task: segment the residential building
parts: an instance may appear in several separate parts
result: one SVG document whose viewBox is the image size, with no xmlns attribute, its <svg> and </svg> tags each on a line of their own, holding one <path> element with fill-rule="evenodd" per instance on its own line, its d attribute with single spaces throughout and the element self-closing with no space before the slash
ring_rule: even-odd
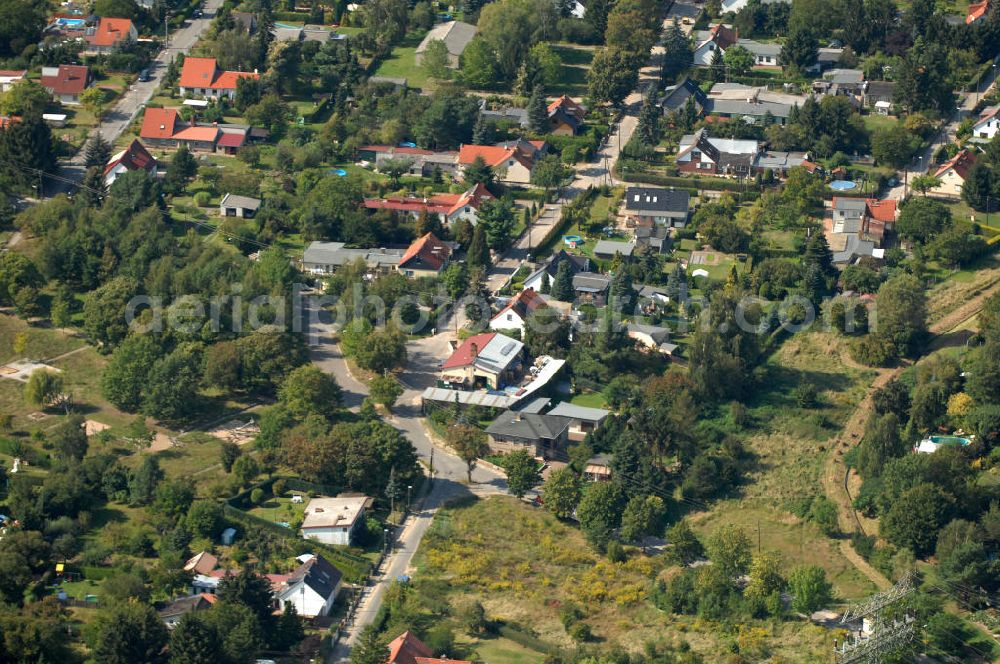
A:
<svg viewBox="0 0 1000 664">
<path fill-rule="evenodd" d="M 438 152 L 414 147 L 381 145 L 367 145 L 357 148 L 357 155 L 359 159 L 371 161 L 378 167 L 388 159 L 405 159 L 412 162 L 407 174 L 417 176 L 430 177 L 437 168 L 442 174 L 455 175 L 459 172 L 458 152 L 452 151 L 444 151 Z"/>
<path fill-rule="evenodd" d="M 424 54 L 432 41 L 442 41 L 446 46 L 448 53 L 448 66 L 456 70 L 460 63 L 460 58 L 465 49 L 476 35 L 476 26 L 460 21 L 449 21 L 435 26 L 430 30 L 418 46 L 415 53 L 415 62 L 418 67 L 422 65 Z"/>
<path fill-rule="evenodd" d="M 844 51 L 843 47 L 819 47 L 817 55 L 817 61 L 812 65 L 806 68 L 806 73 L 815 74 L 820 74 L 832 68 L 836 67 L 839 63 Z"/>
<path fill-rule="evenodd" d="M 487 100 L 483 99 L 480 104 L 480 115 L 487 121 L 499 124 L 517 125 L 523 128 L 528 128 L 530 124 L 527 109 L 508 106 L 490 106 Z"/>
<path fill-rule="evenodd" d="M 969 3 L 965 21 L 966 25 L 971 25 L 982 22 L 986 17 L 989 11 L 991 3 L 991 0 L 979 0 L 981 1 Z"/>
<path fill-rule="evenodd" d="M 88 29 L 86 39 L 88 46 L 86 50 L 97 53 L 109 53 L 117 47 L 128 41 L 135 42 L 138 38 L 138 33 L 132 21 L 127 18 L 115 18 L 101 17 L 96 27 Z"/>
<path fill-rule="evenodd" d="M 209 593 L 199 593 L 174 600 L 158 611 L 158 615 L 168 629 L 173 629 L 185 615 L 192 612 L 206 610 L 210 608 L 216 603 L 217 599 L 216 595 Z"/>
<path fill-rule="evenodd" d="M 369 249 L 347 248 L 344 242 L 335 242 L 313 241 L 306 247 L 301 261 L 302 271 L 317 275 L 331 274 L 341 267 L 349 263 L 360 260 L 366 264 L 371 274 L 385 274 L 396 270 L 405 252 L 403 249 Z"/>
<path fill-rule="evenodd" d="M 863 105 L 868 108 L 875 108 L 879 102 L 892 103 L 896 84 L 892 81 L 867 81 L 864 86 L 864 90 L 862 100 Z"/>
<path fill-rule="evenodd" d="M 696 44 L 693 56 L 693 65 L 707 67 L 711 65 L 717 50 L 723 53 L 738 41 L 738 33 L 732 26 L 719 23 L 711 26 L 708 31 L 699 31 L 696 35 Z"/>
<path fill-rule="evenodd" d="M 514 142 L 502 143 L 494 146 L 480 145 L 462 145 L 459 150 L 458 163 L 462 169 L 474 163 L 477 158 L 482 159 L 494 172 L 498 180 L 515 184 L 530 184 L 534 166 L 547 147 L 544 141 L 528 141 L 521 139 Z"/>
<path fill-rule="evenodd" d="M 276 42 L 304 42 L 313 41 L 323 43 L 333 40 L 342 39 L 343 37 L 335 32 L 322 26 L 307 24 L 301 27 L 285 26 L 277 26 L 271 30 Z"/>
<path fill-rule="evenodd" d="M 727 175 L 741 177 L 748 177 L 752 174 L 757 156 L 761 150 L 760 144 L 754 140 L 718 138 L 710 137 L 704 128 L 695 133 L 683 136 L 680 141 L 676 162 L 681 172 L 698 175 Z"/>
<path fill-rule="evenodd" d="M 739 39 L 737 45 L 745 48 L 754 56 L 754 68 L 780 68 L 779 60 L 781 49 L 781 45 L 776 43 L 764 43 L 749 39 Z"/>
<path fill-rule="evenodd" d="M 400 259 L 397 269 L 407 277 L 412 278 L 427 276 L 438 276 L 447 266 L 452 254 L 452 246 L 438 239 L 433 233 L 427 233 L 414 241 Z"/>
<path fill-rule="evenodd" d="M 230 155 L 235 154 L 240 147 L 251 141 L 256 130 L 246 125 L 224 124 L 200 124 L 196 122 L 187 123 L 182 120 L 177 109 L 155 108 L 147 108 L 144 113 L 143 120 L 140 130 L 140 137 L 148 146 L 161 149 L 174 149 L 183 145 L 193 152 L 211 152 Z"/>
<path fill-rule="evenodd" d="M 0 92 L 8 92 L 14 84 L 26 78 L 27 74 L 27 70 L 0 70 Z"/>
<path fill-rule="evenodd" d="M 218 566 L 218 559 L 210 553 L 203 551 L 190 558 L 183 567 L 184 571 L 196 574 L 208 575 Z"/>
<path fill-rule="evenodd" d="M 627 226 L 657 226 L 682 228 L 686 225 L 690 211 L 690 191 L 680 189 L 637 186 L 631 186 L 626 189 L 624 200 L 624 209 Z"/>
<path fill-rule="evenodd" d="M 997 105 L 985 108 L 973 126 L 972 134 L 974 138 L 981 139 L 992 140 L 1000 129 L 1000 105 Z"/>
<path fill-rule="evenodd" d="M 670 238 L 670 231 L 668 227 L 642 223 L 633 229 L 634 240 L 637 247 L 647 247 L 655 253 L 664 254 L 668 252 L 672 245 Z"/>
<path fill-rule="evenodd" d="M 613 457 L 608 454 L 597 454 L 589 459 L 586 464 L 584 472 L 584 478 L 591 482 L 610 481 L 612 477 L 611 465 Z"/>
<path fill-rule="evenodd" d="M 226 193 L 220 202 L 219 209 L 219 215 L 223 217 L 228 217 L 251 218 L 255 216 L 261 205 L 261 200 L 256 198 L 238 195 L 230 193 Z"/>
<path fill-rule="evenodd" d="M 240 78 L 259 78 L 259 74 L 255 72 L 244 72 L 220 70 L 215 58 L 189 57 L 184 60 L 179 80 L 180 95 L 188 95 L 209 98 L 217 98 L 226 97 L 231 100 L 235 98 L 237 83 Z"/>
<path fill-rule="evenodd" d="M 533 289 L 525 289 L 513 298 L 490 320 L 489 327 L 493 331 L 518 330 L 522 339 L 525 337 L 525 324 L 529 317 L 538 310 L 548 306 L 543 296 Z"/>
<path fill-rule="evenodd" d="M 590 260 L 585 256 L 572 255 L 561 249 L 544 260 L 540 267 L 533 272 L 525 279 L 524 290 L 530 289 L 540 293 L 543 289 L 544 275 L 548 275 L 550 285 L 554 280 L 560 264 L 568 261 L 571 273 L 575 274 L 590 270 Z"/>
<path fill-rule="evenodd" d="M 634 251 L 637 244 L 633 241 L 626 242 L 613 240 L 606 240 L 602 239 L 597 241 L 593 249 L 593 252 L 596 258 L 607 259 L 612 259 L 616 254 L 620 254 L 624 257 L 630 257 Z"/>
<path fill-rule="evenodd" d="M 127 172 L 142 171 L 152 174 L 156 174 L 157 162 L 138 139 L 134 139 L 125 149 L 113 155 L 106 165 L 104 171 L 105 186 L 110 187 L 119 176 Z"/>
<path fill-rule="evenodd" d="M 733 83 L 716 83 L 710 91 L 705 106 L 705 114 L 727 118 L 739 119 L 749 124 L 763 123 L 767 119 L 776 124 L 786 124 L 791 113 L 792 108 L 803 103 L 806 98 L 801 96 L 788 94 L 769 90 L 765 87 L 756 87 Z"/>
<path fill-rule="evenodd" d="M 928 192 L 938 196 L 953 198 L 961 198 L 962 188 L 970 170 L 975 163 L 976 157 L 969 149 L 963 149 L 947 162 L 943 164 L 934 172 L 934 176 L 940 180 L 940 184 Z"/>
<path fill-rule="evenodd" d="M 664 96 L 659 103 L 665 114 L 684 111 L 687 107 L 688 100 L 691 99 L 698 117 L 702 114 L 707 97 L 698 85 L 686 76 L 681 82 L 664 90 Z"/>
<path fill-rule="evenodd" d="M 342 586 L 342 572 L 321 556 L 309 554 L 298 557 L 302 564 L 290 574 L 275 593 L 280 608 L 291 603 L 299 616 L 310 618 L 329 615 Z"/>
<path fill-rule="evenodd" d="M 524 344 L 517 340 L 495 332 L 476 334 L 465 339 L 442 365 L 441 380 L 451 385 L 471 389 L 484 386 L 488 389 L 499 390 L 512 383 L 520 376 L 524 357 Z"/>
<path fill-rule="evenodd" d="M 808 159 L 808 154 L 801 152 L 790 152 L 763 150 L 757 156 L 754 166 L 754 171 L 758 173 L 764 173 L 770 170 L 776 177 L 786 177 L 790 169 L 796 167 L 805 166 Z"/>
<path fill-rule="evenodd" d="M 838 265 L 844 266 L 856 263 L 860 258 L 869 257 L 880 259 L 884 258 L 884 249 L 876 248 L 875 243 L 869 240 L 865 240 L 856 235 L 847 235 L 841 247 L 831 242 L 831 249 L 833 252 L 833 262 Z"/>
<path fill-rule="evenodd" d="M 611 281 L 610 277 L 606 275 L 592 272 L 579 272 L 573 276 L 573 286 L 577 302 L 591 304 L 597 307 L 603 307 L 607 300 L 607 296 Z"/>
<path fill-rule="evenodd" d="M 304 518 L 300 529 L 303 538 L 316 540 L 322 543 L 332 545 L 352 545 L 356 528 L 362 523 L 366 508 L 370 506 L 372 500 L 365 496 L 341 496 L 333 498 L 312 498 L 305 509 Z"/>
<path fill-rule="evenodd" d="M 88 67 L 79 65 L 60 65 L 56 67 L 42 67 L 40 84 L 51 92 L 54 98 L 64 104 L 71 105 L 79 105 L 81 93 L 93 83 L 92 75 Z"/>
<path fill-rule="evenodd" d="M 892 230 L 895 221 L 897 209 L 895 199 L 868 199 L 841 197 L 833 197 L 832 206 L 833 232 L 859 236 L 860 239 L 873 241 L 877 247 L 881 246 L 886 233 Z"/>
<path fill-rule="evenodd" d="M 557 456 L 565 449 L 571 420 L 566 417 L 528 413 L 507 410 L 496 418 L 486 429 L 490 451 L 496 454 L 500 454 L 523 450 L 538 458 L 547 459 Z"/>
<path fill-rule="evenodd" d="M 670 330 L 664 327 L 634 323 L 627 324 L 626 332 L 628 337 L 644 347 L 667 355 L 671 355 L 677 350 L 678 346 L 669 342 L 670 334 Z"/>
<path fill-rule="evenodd" d="M 428 197 L 417 197 L 413 196 L 363 199 L 365 207 L 370 210 L 387 209 L 406 214 L 415 218 L 424 213 L 440 215 L 446 223 L 450 224 L 460 219 L 466 220 L 475 225 L 478 221 L 478 211 L 484 201 L 496 199 L 484 185 L 478 183 L 461 194 L 438 193 Z"/>
<path fill-rule="evenodd" d="M 433 651 L 409 631 L 406 631 L 388 644 L 389 656 L 386 664 L 473 664 L 467 661 L 433 657 Z"/>
<path fill-rule="evenodd" d="M 562 402 L 546 414 L 569 419 L 568 436 L 569 441 L 582 441 L 588 433 L 598 430 L 609 415 L 610 411 L 598 408 L 585 407 L 566 402 Z"/>
<path fill-rule="evenodd" d="M 549 134 L 574 136 L 583 124 L 586 116 L 586 109 L 566 95 L 563 95 L 548 105 L 547 109 L 549 121 Z"/>
<path fill-rule="evenodd" d="M 846 96 L 854 98 L 861 98 L 865 91 L 864 72 L 860 70 L 837 68 L 829 71 L 823 74 L 823 79 L 830 84 L 826 94 L 835 95 Z"/>
</svg>

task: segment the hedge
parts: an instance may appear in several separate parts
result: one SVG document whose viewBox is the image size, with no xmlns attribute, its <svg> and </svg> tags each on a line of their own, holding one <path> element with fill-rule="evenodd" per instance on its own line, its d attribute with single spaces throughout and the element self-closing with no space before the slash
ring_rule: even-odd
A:
<svg viewBox="0 0 1000 664">
<path fill-rule="evenodd" d="M 307 23 L 309 19 L 310 15 L 304 12 L 291 12 L 286 11 L 282 12 L 274 12 L 274 19 L 277 21 L 300 22 Z"/>
<path fill-rule="evenodd" d="M 706 178 L 670 176 L 653 173 L 630 173 L 626 174 L 616 173 L 617 177 L 627 182 L 657 185 L 689 190 L 693 195 L 697 195 L 699 190 L 729 191 L 738 194 L 739 201 L 750 201 L 755 200 L 760 196 L 760 192 L 749 185 L 723 178 Z"/>
</svg>

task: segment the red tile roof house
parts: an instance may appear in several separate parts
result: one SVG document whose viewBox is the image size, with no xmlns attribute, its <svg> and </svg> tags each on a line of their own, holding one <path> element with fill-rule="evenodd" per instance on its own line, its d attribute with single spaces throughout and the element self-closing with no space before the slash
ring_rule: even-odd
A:
<svg viewBox="0 0 1000 664">
<path fill-rule="evenodd" d="M 834 196 L 832 200 L 833 232 L 855 235 L 861 239 L 873 241 L 877 247 L 881 247 L 886 232 L 892 230 L 896 219 L 897 210 L 896 201 L 892 199 L 866 199 Z"/>
<path fill-rule="evenodd" d="M 475 335 L 464 340 L 442 365 L 441 378 L 444 382 L 470 389 L 475 389 L 483 384 L 489 389 L 500 389 L 509 384 L 513 384 L 520 377 L 524 356 L 524 344 L 517 340 L 495 332 L 489 332 Z"/>
<path fill-rule="evenodd" d="M 240 146 L 246 143 L 252 128 L 228 125 L 188 123 L 181 119 L 177 109 L 146 108 L 140 130 L 140 138 L 151 147 L 162 149 L 175 149 L 184 143 L 191 151 L 235 154 Z"/>
<path fill-rule="evenodd" d="M 139 140 L 135 138 L 127 148 L 112 156 L 106 165 L 104 171 L 104 177 L 106 186 L 110 187 L 119 176 L 127 172 L 142 170 L 148 173 L 155 174 L 157 166 L 157 162 Z"/>
<path fill-rule="evenodd" d="M 970 3 L 965 21 L 968 26 L 979 22 L 985 19 L 990 7 L 991 0 L 981 0 L 983 1 Z"/>
<path fill-rule="evenodd" d="M 567 96 L 563 95 L 548 105 L 549 133 L 556 135 L 565 135 L 570 136 L 575 135 L 584 122 L 587 110 Z"/>
<path fill-rule="evenodd" d="M 60 65 L 56 67 L 42 67 L 40 84 L 50 91 L 55 99 L 64 104 L 75 105 L 80 104 L 80 94 L 93 83 L 93 79 L 88 67 L 79 65 Z"/>
<path fill-rule="evenodd" d="M 356 149 L 357 158 L 362 160 L 373 161 L 377 168 L 388 159 L 406 159 L 412 162 L 408 174 L 420 177 L 430 177 L 436 168 L 445 174 L 454 175 L 459 172 L 458 155 L 457 151 L 435 151 L 412 147 L 388 145 L 363 145 Z"/>
<path fill-rule="evenodd" d="M 27 74 L 27 70 L 0 70 L 0 92 L 6 92 L 10 90 L 13 85 L 19 81 L 24 80 Z"/>
<path fill-rule="evenodd" d="M 490 320 L 489 329 L 500 332 L 506 330 L 518 330 L 524 339 L 526 322 L 531 314 L 538 310 L 548 306 L 542 295 L 530 288 L 523 291 L 516 296 Z"/>
<path fill-rule="evenodd" d="M 109 53 L 120 44 L 127 41 L 135 41 L 139 38 L 137 31 L 132 21 L 126 18 L 110 18 L 102 17 L 95 28 L 88 28 L 85 38 L 88 44 L 87 51 L 94 53 Z"/>
<path fill-rule="evenodd" d="M 940 184 L 929 191 L 930 194 L 952 198 L 960 198 L 965 180 L 976 161 L 975 155 L 967 149 L 963 149 L 947 162 L 943 164 L 934 172 L 934 176 L 940 180 Z"/>
<path fill-rule="evenodd" d="M 432 233 L 428 233 L 413 242 L 403 255 L 397 269 L 407 277 L 414 278 L 428 276 L 436 278 L 449 263 L 452 253 L 452 247 L 439 239 Z"/>
<path fill-rule="evenodd" d="M 216 58 L 209 58 L 187 57 L 184 61 L 179 80 L 180 94 L 187 96 L 196 96 L 210 98 L 227 97 L 234 100 L 238 79 L 245 77 L 259 78 L 259 74 L 255 72 L 247 72 L 227 71 L 218 69 Z"/>
<path fill-rule="evenodd" d="M 477 158 L 481 158 L 494 172 L 498 180 L 518 184 L 530 184 L 531 178 L 535 163 L 545 151 L 547 144 L 543 141 L 519 141 L 492 146 L 482 145 L 461 145 L 459 152 L 459 164 L 463 169 L 474 163 Z"/>
<path fill-rule="evenodd" d="M 433 657 L 433 651 L 408 630 L 388 644 L 389 656 L 386 664 L 471 664 L 471 662 L 463 660 L 455 660 Z"/>
<path fill-rule="evenodd" d="M 449 225 L 461 218 L 475 224 L 478 220 L 477 214 L 482 202 L 496 198 L 482 184 L 478 183 L 461 194 L 453 194 L 439 193 L 427 198 L 411 197 L 368 198 L 364 200 L 365 207 L 370 210 L 386 209 L 408 214 L 413 217 L 417 217 L 425 211 L 429 214 L 441 214 Z"/>
</svg>

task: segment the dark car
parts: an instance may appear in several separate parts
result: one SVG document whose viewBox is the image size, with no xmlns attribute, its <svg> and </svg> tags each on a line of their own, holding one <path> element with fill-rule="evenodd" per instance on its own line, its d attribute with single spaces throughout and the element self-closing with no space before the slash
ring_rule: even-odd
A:
<svg viewBox="0 0 1000 664">
<path fill-rule="evenodd" d="M 152 80 L 151 73 L 149 69 L 143 69 L 138 75 L 138 82 L 147 82 Z"/>
</svg>

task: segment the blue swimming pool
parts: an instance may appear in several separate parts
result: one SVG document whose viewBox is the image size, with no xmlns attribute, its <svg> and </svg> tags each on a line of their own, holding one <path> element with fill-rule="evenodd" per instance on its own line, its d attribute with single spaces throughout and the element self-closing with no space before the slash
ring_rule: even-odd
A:
<svg viewBox="0 0 1000 664">
<path fill-rule="evenodd" d="M 347 176 L 347 172 L 345 169 L 339 168 L 334 168 L 336 169 L 331 169 L 331 173 L 339 177 L 343 177 Z"/>
<path fill-rule="evenodd" d="M 85 26 L 86 22 L 84 19 L 75 19 L 63 17 L 56 19 L 56 24 L 62 28 L 74 28 L 81 29 Z"/>
<path fill-rule="evenodd" d="M 836 180 L 830 183 L 830 188 L 836 191 L 848 191 L 857 188 L 857 183 L 853 181 L 847 180 Z"/>
</svg>

